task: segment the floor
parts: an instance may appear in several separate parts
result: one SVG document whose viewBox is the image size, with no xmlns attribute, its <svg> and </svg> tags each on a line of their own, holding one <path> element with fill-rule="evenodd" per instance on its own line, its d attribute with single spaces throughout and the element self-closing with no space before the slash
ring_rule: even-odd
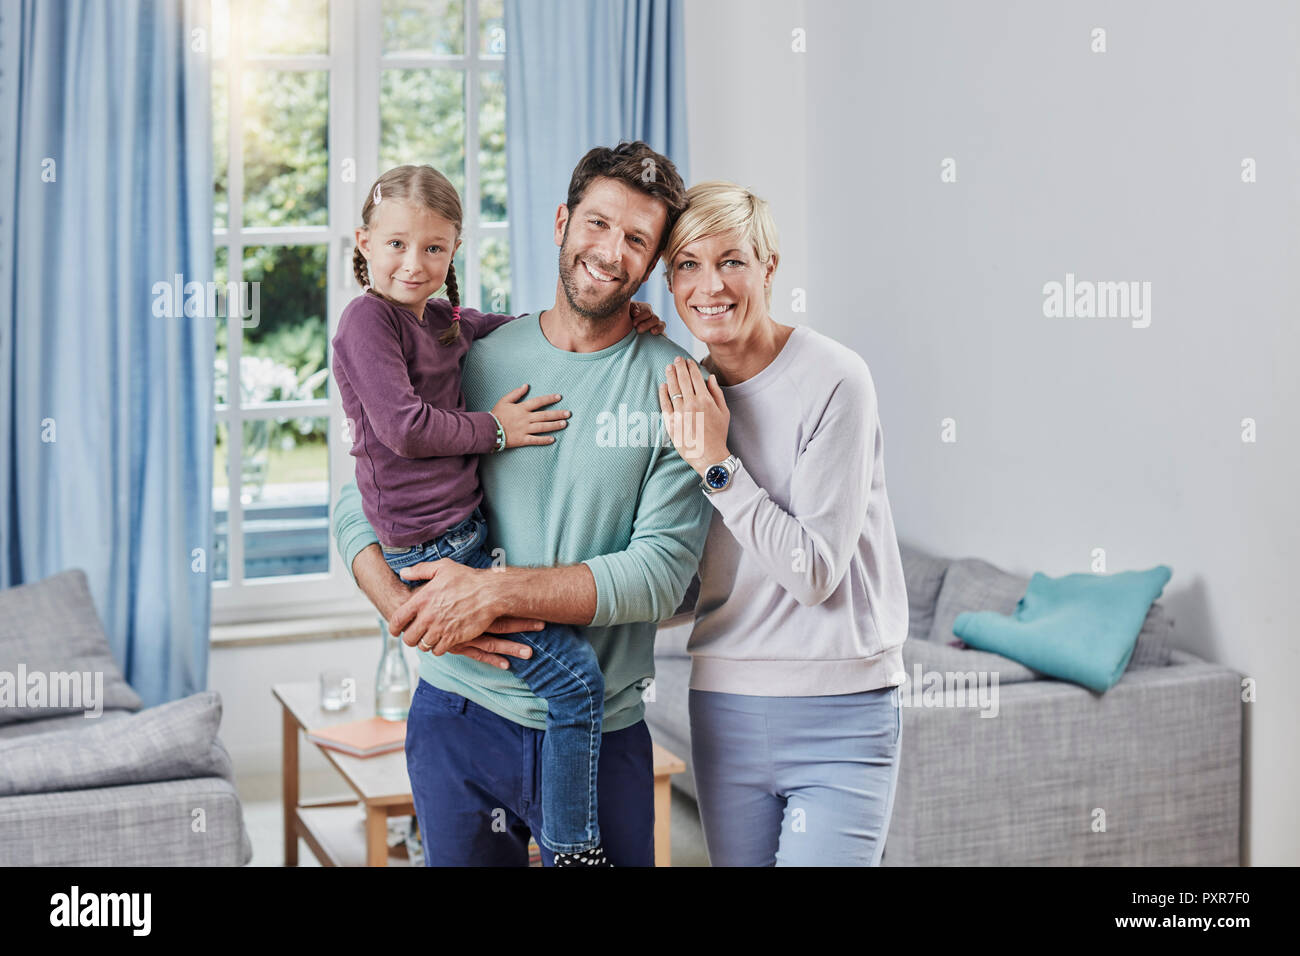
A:
<svg viewBox="0 0 1300 956">
<path fill-rule="evenodd" d="M 284 861 L 283 848 L 282 806 L 280 798 L 280 778 L 278 774 L 239 779 L 239 790 L 244 812 L 245 822 L 253 848 L 253 858 L 249 866 L 282 866 Z M 674 866 L 709 866 L 695 801 L 675 788 L 672 792 L 672 862 Z M 303 774 L 300 786 L 304 798 L 338 795 L 343 792 L 338 777 L 330 770 L 317 774 Z M 299 840 L 299 866 L 320 866 L 305 843 Z"/>
</svg>

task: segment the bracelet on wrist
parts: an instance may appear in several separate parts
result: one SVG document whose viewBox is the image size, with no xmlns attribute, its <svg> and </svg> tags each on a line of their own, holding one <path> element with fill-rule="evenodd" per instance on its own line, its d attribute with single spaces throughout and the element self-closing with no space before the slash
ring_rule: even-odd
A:
<svg viewBox="0 0 1300 956">
<path fill-rule="evenodd" d="M 496 443 L 492 450 L 492 454 L 502 451 L 506 446 L 506 436 L 502 425 L 497 417 L 493 413 L 489 412 L 496 425 Z"/>
</svg>

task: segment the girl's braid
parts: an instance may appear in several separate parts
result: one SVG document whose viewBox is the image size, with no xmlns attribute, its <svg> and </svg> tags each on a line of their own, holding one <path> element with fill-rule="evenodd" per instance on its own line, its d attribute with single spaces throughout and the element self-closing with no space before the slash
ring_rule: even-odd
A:
<svg viewBox="0 0 1300 956">
<path fill-rule="evenodd" d="M 439 336 L 439 344 L 448 345 L 456 344 L 460 337 L 460 302 L 458 290 L 458 284 L 454 264 L 449 263 L 445 286 L 448 299 L 452 307 L 452 313 L 453 317 L 451 326 Z"/>
<path fill-rule="evenodd" d="M 370 286 L 370 282 L 368 274 L 368 263 L 359 246 L 354 247 L 353 265 L 355 277 L 360 287 L 364 290 Z"/>
</svg>

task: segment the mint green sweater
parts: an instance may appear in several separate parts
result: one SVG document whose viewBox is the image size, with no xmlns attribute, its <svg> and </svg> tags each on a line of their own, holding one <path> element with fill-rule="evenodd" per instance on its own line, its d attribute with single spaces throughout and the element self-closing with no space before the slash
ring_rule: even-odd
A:
<svg viewBox="0 0 1300 956">
<path fill-rule="evenodd" d="M 527 315 L 502 326 L 472 345 L 464 362 L 462 385 L 468 411 L 488 411 L 510 389 L 528 382 L 530 396 L 558 393 L 564 398 L 553 407 L 571 410 L 572 416 L 551 445 L 519 447 L 478 458 L 484 496 L 483 508 L 489 527 L 488 548 L 510 566 L 588 565 L 595 579 L 598 606 L 592 623 L 582 630 L 597 652 L 606 683 L 603 731 L 618 731 L 643 718 L 642 692 L 654 675 L 653 651 L 657 622 L 672 615 L 682 600 L 703 551 L 712 511 L 695 472 L 677 454 L 661 425 L 656 389 L 669 362 L 687 353 L 663 336 L 632 332 L 612 346 L 594 353 L 573 353 L 556 348 L 542 335 L 536 315 Z M 458 655 L 419 654 L 420 677 L 439 688 L 460 694 L 513 722 L 544 730 L 547 704 L 511 673 Z M 355 482 L 344 486 L 334 511 L 334 536 L 349 572 L 356 554 L 379 540 L 364 516 Z"/>
</svg>

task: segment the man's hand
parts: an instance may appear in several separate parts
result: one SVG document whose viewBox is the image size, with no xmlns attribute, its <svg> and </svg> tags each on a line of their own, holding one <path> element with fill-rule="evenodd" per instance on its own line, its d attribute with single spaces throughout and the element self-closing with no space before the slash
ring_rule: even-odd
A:
<svg viewBox="0 0 1300 956">
<path fill-rule="evenodd" d="M 512 627 L 504 631 L 492 631 L 493 627 L 500 615 L 492 601 L 488 573 L 445 558 L 434 562 L 425 562 L 403 569 L 400 576 L 405 582 L 427 580 L 396 611 L 389 620 L 390 634 L 402 634 L 405 644 L 440 655 L 477 639 L 485 633 L 509 633 L 527 630 L 540 630 L 543 625 L 540 621 L 529 622 L 537 626 Z"/>
<path fill-rule="evenodd" d="M 412 596 L 412 590 L 402 583 L 383 559 L 379 543 L 369 545 L 354 557 L 352 569 L 358 583 L 383 617 L 390 622 L 396 613 Z M 453 652 L 498 668 L 509 668 L 508 657 L 527 659 L 532 656 L 532 648 L 525 644 L 489 635 L 494 634 L 510 634 L 541 629 L 544 625 L 541 620 L 516 617 L 499 617 L 488 629 L 489 633 L 454 648 Z"/>
<path fill-rule="evenodd" d="M 509 657 L 528 659 L 533 654 L 530 646 L 503 638 L 486 635 L 454 648 L 450 653 L 459 654 L 488 665 L 502 669 L 509 669 Z M 539 630 L 542 622 L 529 619 L 502 617 L 497 619 L 489 629 L 491 634 Z"/>
</svg>

